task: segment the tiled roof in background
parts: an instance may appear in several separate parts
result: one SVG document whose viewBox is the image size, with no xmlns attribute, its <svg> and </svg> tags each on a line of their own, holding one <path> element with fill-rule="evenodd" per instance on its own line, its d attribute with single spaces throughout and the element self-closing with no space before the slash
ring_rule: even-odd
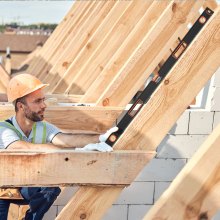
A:
<svg viewBox="0 0 220 220">
<path fill-rule="evenodd" d="M 45 35 L 28 35 L 4 34 L 0 34 L 0 52 L 2 52 L 6 51 L 6 47 L 10 47 L 10 51 L 12 52 L 29 53 L 33 51 L 39 44 L 42 45 L 45 43 L 49 36 Z"/>
</svg>

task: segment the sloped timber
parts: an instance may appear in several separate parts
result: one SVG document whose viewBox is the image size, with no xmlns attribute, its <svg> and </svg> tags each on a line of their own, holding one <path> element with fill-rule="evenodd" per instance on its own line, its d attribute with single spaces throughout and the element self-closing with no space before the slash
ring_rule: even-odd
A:
<svg viewBox="0 0 220 220">
<path fill-rule="evenodd" d="M 184 111 L 198 93 L 219 67 L 220 63 L 220 8 L 218 7 L 214 14 L 197 37 L 194 40 L 177 63 L 170 72 L 146 105 L 142 109 L 116 143 L 113 149 L 130 149 L 134 150 L 143 149 L 148 149 L 155 150 L 158 145 L 179 117 Z M 56 219 L 57 220 L 66 220 L 79 219 L 82 214 L 88 219 L 101 219 L 105 212 L 112 204 L 124 187 L 120 187 L 108 189 L 101 187 L 92 188 L 86 187 L 80 187 L 78 191 L 64 208 Z"/>
<path fill-rule="evenodd" d="M 220 146 L 220 124 L 212 133 L 202 145 L 195 154 L 190 160 L 179 174 L 174 180 L 168 189 L 164 192 L 160 198 L 150 210 L 147 214 L 143 219 L 146 220 L 154 220 L 158 219 L 163 220 L 172 220 L 176 219 L 180 220 L 199 219 L 211 219 L 220 207 L 220 181 L 220 162 L 219 158 L 220 152 L 219 144 Z"/>
<path fill-rule="evenodd" d="M 81 2 L 76 1 L 68 13 L 64 18 L 62 21 L 56 28 L 48 40 L 47 40 L 39 54 L 33 60 L 29 65 L 28 72 L 38 77 L 41 73 L 42 69 L 49 65 L 49 61 L 58 48 L 62 46 L 62 45 L 68 37 L 71 32 L 78 28 L 83 16 L 89 9 L 92 4 L 93 3 L 89 1 L 85 1 L 82 5 Z"/>
<path fill-rule="evenodd" d="M 3 65 L 0 65 L 0 77 L 1 75 L 0 80 L 0 93 L 6 93 L 6 89 L 9 81 L 10 79 L 10 77 L 6 70 L 1 66 Z"/>
<path fill-rule="evenodd" d="M 43 68 L 39 76 L 39 78 L 43 80 L 52 67 L 54 66 L 65 49 L 69 47 L 71 42 L 82 28 L 85 23 L 88 19 L 92 20 L 91 17 L 92 15 L 92 18 L 95 18 L 94 13 L 97 15 L 98 12 L 102 9 L 105 4 L 105 1 L 97 1 L 99 2 L 93 1 L 89 1 L 90 5 L 91 4 L 87 9 L 87 10 L 82 13 L 79 21 L 77 25 L 73 27 L 73 29 L 72 30 L 68 32 L 68 36 L 66 38 L 62 43 L 52 55 L 49 60 L 50 68 Z M 67 64 L 66 64 L 67 66 L 69 65 Z"/>
<path fill-rule="evenodd" d="M 73 37 L 69 40 L 69 43 L 67 47 L 58 54 L 57 53 L 56 60 L 52 68 L 49 72 L 44 79 L 44 82 L 50 83 L 50 85 L 49 89 L 52 90 L 59 80 L 61 79 L 65 72 L 71 64 L 74 59 L 80 54 L 82 53 L 82 49 L 87 45 L 88 41 L 92 38 L 94 34 L 97 34 L 98 29 L 114 7 L 115 4 L 119 4 L 119 2 L 117 1 L 103 1 L 104 5 L 104 6 L 96 8 L 83 24 L 77 31 Z M 106 33 L 105 29 L 97 36 L 99 36 L 101 40 Z M 107 31 L 109 27 L 106 25 L 105 27 Z M 90 50 L 86 53 L 91 52 L 91 47 Z M 112 16 L 112 19 L 114 19 L 114 16 Z M 94 49 L 94 45 L 93 43 L 93 47 Z"/>
<path fill-rule="evenodd" d="M 26 151 L 22 150 L 20 151 L 0 150 L 0 187 L 15 186 L 34 186 L 69 185 L 79 184 L 96 185 L 126 185 L 131 183 L 136 177 L 141 170 L 143 166 L 155 156 L 155 152 L 133 151 L 115 151 L 110 153 L 92 152 L 77 152 L 73 150 L 45 151 Z"/>
<path fill-rule="evenodd" d="M 99 84 L 95 86 L 100 95 L 97 96 L 98 93 L 90 87 L 81 101 L 95 101 L 97 105 L 118 106 L 125 106 L 144 83 L 160 62 L 169 52 L 170 48 L 172 48 L 178 37 L 182 38 L 188 31 L 186 27 L 189 22 L 194 22 L 198 17 L 196 12 L 203 5 L 203 1 L 176 1 L 169 1 L 169 4 L 141 42 L 122 68 L 117 72 L 117 76 L 113 78 L 111 69 L 112 67 L 116 68 L 115 65 L 110 66 L 110 70 L 107 70 L 107 78 L 105 73 L 103 73 L 105 77 L 101 76 L 94 82 L 94 86 L 97 82 Z M 119 57 L 115 57 L 114 63 L 119 64 L 118 59 L 121 60 L 120 56 L 126 53 L 127 47 Z M 103 84 L 107 83 L 108 87 L 103 88 Z M 123 47 L 119 48 L 123 50 Z"/>
<path fill-rule="evenodd" d="M 66 132 L 75 132 L 75 131 L 79 132 L 83 132 L 87 131 L 101 133 L 105 132 L 109 129 L 119 116 L 124 109 L 120 107 L 98 107 L 92 106 L 94 107 L 82 106 L 49 106 L 45 112 L 45 120 L 55 125 L 62 130 Z M 0 121 L 5 120 L 11 116 L 15 114 L 13 105 L 5 104 L 0 104 Z"/>
<path fill-rule="evenodd" d="M 119 14 L 119 18 L 111 29 L 110 33 L 106 35 L 106 36 L 90 58 L 78 71 L 72 64 L 65 74 L 65 82 L 67 83 L 67 87 L 59 87 L 59 93 L 78 94 L 83 94 L 101 71 L 112 55 L 118 49 L 125 39 L 129 33 L 134 27 L 139 20 L 152 3 L 152 0 L 144 1 L 146 0 L 141 0 L 137 1 L 128 1 L 129 7 L 122 11 L 122 14 Z"/>
<path fill-rule="evenodd" d="M 56 102 L 56 104 L 61 103 L 69 103 L 69 106 L 71 102 L 74 106 L 74 103 L 79 103 L 82 97 L 80 96 L 82 95 L 74 95 L 58 94 L 47 94 L 45 96 L 46 98 L 46 102 L 51 99 L 55 100 L 54 101 L 54 105 Z M 0 102 L 6 102 L 8 101 L 6 93 L 0 93 Z"/>
</svg>

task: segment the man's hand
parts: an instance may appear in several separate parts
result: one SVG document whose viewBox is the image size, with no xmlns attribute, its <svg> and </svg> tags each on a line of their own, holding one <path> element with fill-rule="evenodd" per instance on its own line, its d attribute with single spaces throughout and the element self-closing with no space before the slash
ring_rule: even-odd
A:
<svg viewBox="0 0 220 220">
<path fill-rule="evenodd" d="M 118 127 L 113 127 L 110 129 L 105 133 L 99 136 L 99 138 L 100 142 L 104 142 L 108 139 L 111 134 L 117 131 L 118 131 Z"/>
<path fill-rule="evenodd" d="M 102 143 L 87 144 L 85 147 L 81 148 L 75 148 L 76 151 L 93 151 L 108 152 L 113 151 L 112 147 L 111 147 L 107 144 L 104 142 L 100 142 Z"/>
</svg>

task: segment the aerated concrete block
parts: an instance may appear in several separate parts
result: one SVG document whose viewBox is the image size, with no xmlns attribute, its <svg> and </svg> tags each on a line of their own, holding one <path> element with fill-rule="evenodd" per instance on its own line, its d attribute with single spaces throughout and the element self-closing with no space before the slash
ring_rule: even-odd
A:
<svg viewBox="0 0 220 220">
<path fill-rule="evenodd" d="M 191 158 L 204 141 L 208 136 L 209 135 L 167 135 L 163 140 L 157 149 L 157 158 L 174 158 L 178 159 L 183 158 Z"/>
<path fill-rule="evenodd" d="M 56 201 L 55 200 L 54 205 L 62 206 L 67 204 L 68 201 L 72 198 L 76 191 L 77 191 L 78 187 L 66 187 L 61 193 L 58 197 Z"/>
<path fill-rule="evenodd" d="M 48 213 L 47 211 L 43 218 L 43 220 L 51 220 L 56 218 L 58 209 L 57 206 L 53 206 L 55 205 L 51 206 L 51 207 L 48 211 Z"/>
<path fill-rule="evenodd" d="M 220 89 L 220 69 L 219 67 L 214 76 L 214 81 L 213 86 L 215 87 L 219 87 Z"/>
<path fill-rule="evenodd" d="M 219 87 L 217 88 L 216 86 L 216 88 L 213 95 L 211 103 L 211 111 L 220 111 L 220 89 Z"/>
<path fill-rule="evenodd" d="M 144 215 L 145 216 L 152 206 L 153 205 L 129 205 L 128 216 L 128 220 L 139 220 L 143 219 Z"/>
<path fill-rule="evenodd" d="M 156 182 L 155 185 L 155 189 L 154 202 L 156 202 L 164 192 L 169 187 L 171 182 Z"/>
<path fill-rule="evenodd" d="M 102 219 L 103 220 L 115 220 L 119 219 L 117 220 L 127 220 L 127 216 L 128 206 L 126 205 L 113 205 L 108 211 Z"/>
<path fill-rule="evenodd" d="M 213 220 L 220 220 L 220 211 L 218 211 L 212 219 Z"/>
<path fill-rule="evenodd" d="M 186 160 L 184 159 L 161 159 L 153 158 L 146 166 L 138 176 L 135 181 L 172 181 L 185 165 L 186 164 Z"/>
<path fill-rule="evenodd" d="M 212 131 L 213 118 L 214 112 L 207 111 L 203 110 L 193 110 L 192 112 L 191 110 L 190 117 L 189 130 L 189 134 L 210 134 Z"/>
<path fill-rule="evenodd" d="M 213 129 L 217 127 L 216 126 L 220 124 L 220 112 L 215 112 L 214 114 L 214 118 Z"/>
<path fill-rule="evenodd" d="M 114 203 L 117 204 L 153 204 L 154 182 L 133 182 L 132 184 L 123 190 L 120 196 L 116 202 Z"/>
<path fill-rule="evenodd" d="M 186 110 L 180 117 L 172 128 L 169 132 L 169 134 L 188 134 L 189 117 L 189 110 Z"/>
</svg>

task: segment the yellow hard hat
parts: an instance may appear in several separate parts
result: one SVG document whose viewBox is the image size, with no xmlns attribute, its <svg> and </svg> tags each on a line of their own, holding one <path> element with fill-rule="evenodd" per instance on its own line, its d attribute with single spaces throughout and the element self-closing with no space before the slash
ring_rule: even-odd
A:
<svg viewBox="0 0 220 220">
<path fill-rule="evenodd" d="M 15 100 L 33 92 L 39 89 L 44 88 L 50 84 L 44 84 L 38 79 L 34 76 L 29 74 L 23 73 L 25 74 L 21 74 L 17 75 L 10 80 L 7 89 L 7 93 L 8 101 L 11 102 L 15 101 Z"/>
</svg>

